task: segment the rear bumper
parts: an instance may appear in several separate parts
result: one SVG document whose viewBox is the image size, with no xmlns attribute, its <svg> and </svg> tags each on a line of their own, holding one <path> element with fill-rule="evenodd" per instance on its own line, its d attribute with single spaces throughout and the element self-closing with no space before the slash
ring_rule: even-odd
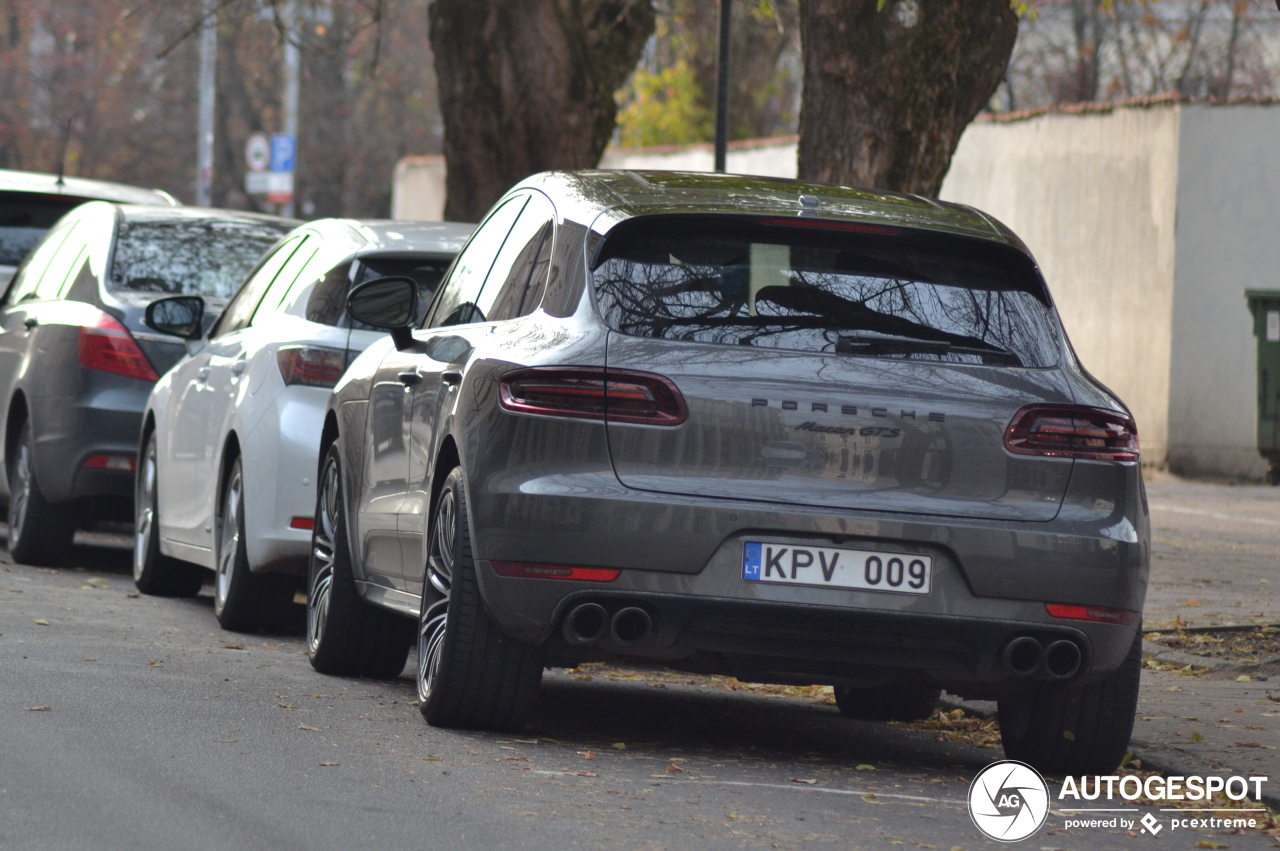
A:
<svg viewBox="0 0 1280 851">
<path fill-rule="evenodd" d="M 85 462 L 97 455 L 125 456 L 136 459 L 143 415 L 150 385 L 139 381 L 103 375 L 103 380 L 93 382 L 90 393 L 78 398 L 36 397 L 31 415 L 35 430 L 35 468 L 41 489 L 46 499 L 55 504 L 86 497 L 106 496 L 132 501 L 135 475 L 131 472 L 84 468 Z"/>
<path fill-rule="evenodd" d="M 493 617 L 513 638 L 546 645 L 552 659 L 589 659 L 592 653 L 651 658 L 677 666 L 777 681 L 871 683 L 900 678 L 937 684 L 973 696 L 1004 691 L 1025 681 L 1001 661 L 1002 649 L 1016 636 L 1030 636 L 1045 645 L 1063 638 L 1079 648 L 1082 665 L 1070 681 L 1085 682 L 1118 669 L 1140 624 L 1118 625 L 1051 618 L 1046 602 L 1140 611 L 1146 594 L 1150 533 L 1138 469 L 1114 464 L 1077 464 L 1058 519 L 1043 523 L 917 516 L 870 511 L 840 512 L 739 501 L 686 498 L 627 489 L 609 473 L 580 473 L 519 481 L 509 470 L 469 484 L 473 539 L 481 588 Z M 931 594 L 920 595 L 743 581 L 743 544 L 750 540 L 931 555 L 935 564 Z M 650 613 L 655 628 L 645 642 L 624 648 L 603 640 L 585 647 L 565 643 L 561 632 L 566 613 L 579 602 L 598 602 L 610 612 L 636 604 Z M 622 569 L 611 583 L 501 577 L 493 571 L 492 560 Z"/>
<path fill-rule="evenodd" d="M 488 588 L 491 612 L 517 639 L 545 645 L 552 665 L 621 657 L 655 660 L 676 668 L 735 676 L 745 681 L 869 686 L 890 683 L 935 685 L 971 697 L 996 697 L 1031 681 L 1050 678 L 1044 665 L 1030 675 L 1013 671 L 1003 653 L 1012 640 L 1029 636 L 1046 648 L 1056 641 L 1069 640 L 1080 652 L 1079 669 L 1063 682 L 1092 682 L 1117 669 L 1125 658 L 1140 623 L 1124 626 L 1050 618 L 1041 604 L 1000 600 L 972 600 L 956 607 L 970 612 L 966 615 L 706 596 L 682 591 L 631 590 L 628 585 L 662 583 L 629 581 L 625 573 L 617 583 L 573 583 L 574 588 L 553 587 L 571 584 L 555 580 L 510 579 L 497 576 L 486 562 L 479 565 L 483 584 Z M 566 618 L 582 603 L 600 603 L 611 617 L 628 606 L 643 609 L 652 621 L 652 632 L 634 644 L 619 643 L 606 629 L 600 639 L 585 645 L 570 643 L 563 632 Z"/>
</svg>

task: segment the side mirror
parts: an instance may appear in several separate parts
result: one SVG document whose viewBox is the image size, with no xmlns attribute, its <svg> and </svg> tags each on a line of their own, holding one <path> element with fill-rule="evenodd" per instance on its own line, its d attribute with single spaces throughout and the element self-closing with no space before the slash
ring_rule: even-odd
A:
<svg viewBox="0 0 1280 851">
<path fill-rule="evenodd" d="M 153 301 L 145 309 L 144 322 L 147 326 L 160 333 L 188 340 L 201 339 L 204 331 L 203 322 L 205 306 L 204 299 L 198 296 L 174 296 Z"/>
<path fill-rule="evenodd" d="M 414 279 L 403 276 L 390 276 L 367 281 L 352 289 L 348 296 L 346 310 L 351 317 L 367 325 L 390 331 L 397 350 L 408 351 L 415 348 L 415 342 L 411 330 L 418 312 L 418 287 Z"/>
</svg>

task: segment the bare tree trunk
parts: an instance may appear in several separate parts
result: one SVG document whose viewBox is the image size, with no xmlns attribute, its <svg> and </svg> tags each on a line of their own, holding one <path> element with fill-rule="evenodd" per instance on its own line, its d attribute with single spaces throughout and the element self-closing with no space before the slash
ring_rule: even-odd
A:
<svg viewBox="0 0 1280 851">
<path fill-rule="evenodd" d="M 445 218 L 475 222 L 512 185 L 530 174 L 549 169 L 590 168 L 596 166 L 613 130 L 617 108 L 613 95 L 631 73 L 655 24 L 649 0 L 511 0 L 502 4 L 464 0 L 436 0 L 430 8 L 431 44 L 435 59 L 444 129 L 444 149 L 448 168 Z"/>
<path fill-rule="evenodd" d="M 852 184 L 933 196 L 938 192 L 962 132 L 992 96 L 1004 73 L 1017 35 L 1017 19 L 1007 0 L 891 0 L 878 12 L 876 0 L 802 0 L 801 33 L 804 56 L 804 95 L 800 122 L 799 175 L 803 179 Z"/>
</svg>

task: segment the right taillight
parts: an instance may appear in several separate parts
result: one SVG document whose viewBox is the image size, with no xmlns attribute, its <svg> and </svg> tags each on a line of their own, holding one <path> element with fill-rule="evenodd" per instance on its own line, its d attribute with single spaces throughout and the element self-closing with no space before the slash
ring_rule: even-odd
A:
<svg viewBox="0 0 1280 851">
<path fill-rule="evenodd" d="M 299 385 L 331 388 L 336 385 L 346 368 L 346 351 L 315 346 L 283 346 L 277 352 L 278 365 L 285 385 Z"/>
<path fill-rule="evenodd" d="M 668 378 L 655 374 L 588 367 L 541 367 L 517 370 L 504 374 L 499 381 L 499 401 L 504 409 L 518 413 L 661 426 L 674 426 L 684 423 L 688 410 L 680 392 Z"/>
<path fill-rule="evenodd" d="M 1135 461 L 1139 459 L 1139 444 L 1135 423 L 1129 416 L 1115 411 L 1078 406 L 1032 405 L 1020 409 L 1013 418 L 1005 434 L 1005 448 L 1015 454 L 1090 460 Z"/>
</svg>

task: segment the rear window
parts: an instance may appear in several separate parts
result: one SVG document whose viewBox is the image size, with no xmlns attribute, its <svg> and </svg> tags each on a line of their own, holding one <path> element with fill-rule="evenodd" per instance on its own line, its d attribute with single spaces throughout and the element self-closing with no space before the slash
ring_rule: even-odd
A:
<svg viewBox="0 0 1280 851">
<path fill-rule="evenodd" d="M 982 240 L 895 229 L 787 219 L 669 216 L 631 219 L 611 230 L 595 263 L 592 277 L 599 310 L 610 328 L 632 336 L 812 352 L 1006 366 L 1045 367 L 1056 364 L 1060 347 L 1056 322 L 1047 294 L 1030 260 L 1016 250 Z"/>
<path fill-rule="evenodd" d="M 170 295 L 195 295 L 224 300 L 230 298 L 261 257 L 288 230 L 288 226 L 262 222 L 203 220 L 187 220 L 171 222 L 139 221 L 121 223 L 110 275 L 107 284 L 110 289 Z"/>
<path fill-rule="evenodd" d="M 0 192 L 0 265 L 17 266 L 59 218 L 75 207 L 84 202 L 82 198 L 19 192 Z"/>
</svg>

